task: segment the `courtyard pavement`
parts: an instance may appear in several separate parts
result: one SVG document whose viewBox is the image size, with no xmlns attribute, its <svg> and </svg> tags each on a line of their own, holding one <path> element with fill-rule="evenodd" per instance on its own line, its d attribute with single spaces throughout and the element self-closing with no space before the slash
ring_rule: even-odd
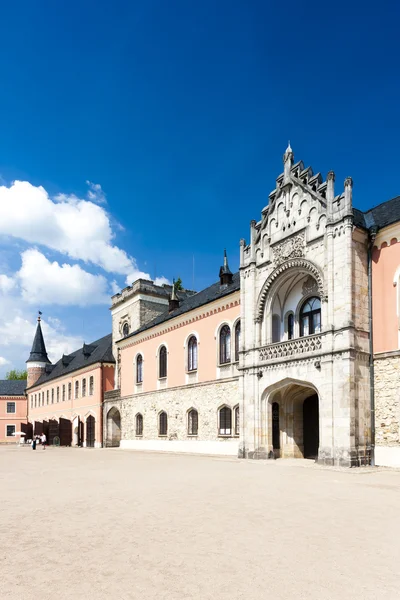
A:
<svg viewBox="0 0 400 600">
<path fill-rule="evenodd" d="M 400 472 L 388 470 L 335 470 L 318 468 L 310 463 L 277 461 L 263 462 L 196 456 L 133 452 L 116 449 L 102 450 L 51 448 L 0 448 L 0 596 L 2 600 L 20 600 L 30 598 L 69 600 L 237 599 L 312 600 L 398 600 L 400 596 Z"/>
</svg>

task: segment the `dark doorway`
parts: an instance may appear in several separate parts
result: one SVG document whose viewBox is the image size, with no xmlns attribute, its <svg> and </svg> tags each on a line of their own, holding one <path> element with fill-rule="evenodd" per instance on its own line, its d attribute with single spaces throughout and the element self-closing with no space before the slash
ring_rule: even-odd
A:
<svg viewBox="0 0 400 600">
<path fill-rule="evenodd" d="M 279 405 L 276 401 L 272 405 L 272 432 L 273 450 L 280 450 L 280 435 L 279 412 Z"/>
<path fill-rule="evenodd" d="M 319 437 L 319 406 L 318 395 L 315 394 L 304 400 L 303 407 L 303 431 L 304 453 L 304 458 L 318 459 Z"/>
<path fill-rule="evenodd" d="M 95 445 L 95 418 L 91 415 L 87 418 L 86 423 L 86 447 L 91 447 L 92 449 Z"/>
<path fill-rule="evenodd" d="M 72 424 L 70 420 L 60 417 L 59 428 L 60 445 L 65 446 L 71 446 L 72 442 Z"/>
<path fill-rule="evenodd" d="M 48 444 L 50 445 L 54 445 L 54 443 L 55 439 L 59 440 L 59 425 L 58 421 L 54 419 L 50 419 L 49 421 L 48 440 Z"/>
</svg>

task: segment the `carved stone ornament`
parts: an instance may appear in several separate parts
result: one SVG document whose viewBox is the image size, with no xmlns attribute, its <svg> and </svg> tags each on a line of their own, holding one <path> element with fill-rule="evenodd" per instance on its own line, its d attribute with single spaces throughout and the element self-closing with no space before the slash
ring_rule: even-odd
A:
<svg viewBox="0 0 400 600">
<path fill-rule="evenodd" d="M 282 242 L 278 244 L 272 248 L 274 262 L 278 265 L 287 260 L 293 258 L 300 258 L 304 256 L 304 232 L 303 232 Z"/>
<path fill-rule="evenodd" d="M 317 283 L 313 277 L 309 276 L 304 283 L 302 287 L 302 292 L 303 296 L 313 295 L 317 295 L 318 293 L 318 287 Z"/>
</svg>

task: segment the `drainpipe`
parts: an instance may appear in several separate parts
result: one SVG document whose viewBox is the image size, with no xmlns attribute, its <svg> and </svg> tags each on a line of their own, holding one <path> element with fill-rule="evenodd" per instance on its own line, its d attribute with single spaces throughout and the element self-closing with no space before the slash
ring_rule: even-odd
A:
<svg viewBox="0 0 400 600">
<path fill-rule="evenodd" d="M 369 343 L 370 365 L 369 364 L 370 372 L 370 398 L 371 432 L 371 466 L 375 466 L 375 408 L 374 385 L 374 361 L 373 338 L 373 323 L 372 312 L 373 308 L 372 301 L 372 252 L 376 236 L 376 228 L 371 228 L 369 232 L 368 257 L 368 292 L 369 314 Z"/>
</svg>

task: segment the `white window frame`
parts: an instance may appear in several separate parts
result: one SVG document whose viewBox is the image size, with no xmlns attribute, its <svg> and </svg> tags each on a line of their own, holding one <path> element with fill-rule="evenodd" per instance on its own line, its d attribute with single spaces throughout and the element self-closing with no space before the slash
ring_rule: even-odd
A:
<svg viewBox="0 0 400 600">
<path fill-rule="evenodd" d="M 5 426 L 5 437 L 8 438 L 15 438 L 16 428 L 16 424 L 12 424 L 8 423 Z M 8 427 L 14 427 L 14 433 L 10 435 L 8 435 L 7 430 Z"/>
<path fill-rule="evenodd" d="M 14 401 L 8 401 L 7 399 L 6 408 L 6 414 L 16 414 L 16 402 Z M 12 411 L 8 411 L 8 404 L 13 404 L 14 406 L 14 410 Z"/>
</svg>

